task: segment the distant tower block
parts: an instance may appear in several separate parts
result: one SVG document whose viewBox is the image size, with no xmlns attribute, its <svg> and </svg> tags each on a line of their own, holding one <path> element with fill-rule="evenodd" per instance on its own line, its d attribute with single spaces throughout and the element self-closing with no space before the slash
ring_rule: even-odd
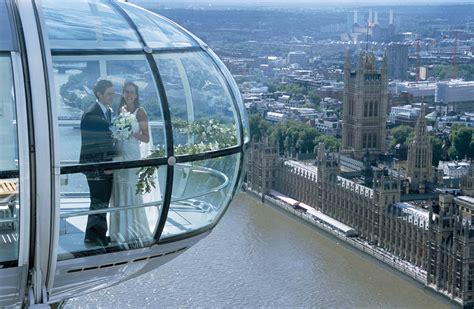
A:
<svg viewBox="0 0 474 309">
<path fill-rule="evenodd" d="M 415 129 L 415 138 L 409 146 L 407 162 L 407 176 L 410 181 L 410 189 L 414 191 L 418 190 L 421 194 L 425 192 L 426 182 L 433 182 L 434 172 L 432 165 L 432 149 L 431 140 L 426 129 L 425 110 L 425 105 L 423 104 Z"/>
<path fill-rule="evenodd" d="M 358 14 L 357 10 L 354 10 L 354 14 L 353 19 L 354 24 L 358 23 Z"/>
<path fill-rule="evenodd" d="M 396 43 L 391 42 L 386 47 L 388 66 L 388 74 L 389 78 L 393 79 L 408 80 L 408 46 L 404 44 Z"/>
<path fill-rule="evenodd" d="M 378 13 L 376 10 L 374 13 L 374 18 L 373 22 L 374 24 L 378 24 Z"/>
<path fill-rule="evenodd" d="M 378 72 L 375 65 L 375 59 L 374 55 L 362 51 L 359 58 L 356 72 L 351 72 L 351 59 L 347 53 L 344 70 L 345 78 L 343 105 L 343 121 L 342 152 L 355 158 L 361 161 L 367 150 L 372 157 L 385 152 L 386 126 L 388 97 L 387 58 L 385 54 L 381 71 L 382 72 Z"/>
<path fill-rule="evenodd" d="M 373 13 L 372 9 L 369 9 L 369 11 L 368 22 L 371 23 L 373 22 Z"/>
<path fill-rule="evenodd" d="M 394 16 L 393 11 L 394 10 L 390 9 L 389 14 L 389 24 L 392 25 L 393 25 L 394 21 Z"/>
</svg>

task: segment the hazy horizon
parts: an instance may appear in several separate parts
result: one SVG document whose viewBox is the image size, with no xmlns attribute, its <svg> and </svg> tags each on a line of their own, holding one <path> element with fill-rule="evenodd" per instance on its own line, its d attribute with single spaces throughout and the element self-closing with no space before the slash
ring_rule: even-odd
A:
<svg viewBox="0 0 474 309">
<path fill-rule="evenodd" d="M 163 5 L 176 4 L 207 5 L 247 5 L 251 6 L 274 5 L 294 6 L 295 5 L 349 5 L 353 6 L 370 5 L 390 5 L 397 6 L 395 5 L 437 4 L 435 5 L 444 4 L 474 4 L 474 0 L 451 0 L 453 1 L 445 0 L 362 0 L 358 1 L 350 0 L 337 0 L 333 1 L 323 0 L 292 0 L 291 3 L 287 0 L 239 0 L 165 0 L 161 1 L 151 0 L 133 0 L 129 2 Z"/>
</svg>

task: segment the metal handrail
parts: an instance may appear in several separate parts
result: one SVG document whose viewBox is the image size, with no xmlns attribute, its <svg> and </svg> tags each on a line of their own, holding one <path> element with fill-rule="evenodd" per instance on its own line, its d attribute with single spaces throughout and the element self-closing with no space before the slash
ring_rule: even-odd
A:
<svg viewBox="0 0 474 309">
<path fill-rule="evenodd" d="M 191 195 L 178 198 L 171 199 L 171 203 L 175 203 L 181 201 L 193 199 L 207 195 L 211 193 L 218 192 L 224 188 L 229 185 L 229 179 L 224 173 L 210 168 L 204 167 L 188 166 L 184 164 L 178 164 L 174 167 L 185 167 L 191 169 L 191 171 L 202 171 L 216 175 L 223 180 L 222 184 L 204 192 L 196 193 Z M 97 210 L 71 211 L 59 214 L 61 218 L 66 218 L 77 217 L 82 216 L 117 212 L 127 210 L 140 208 L 153 207 L 159 207 L 162 203 L 162 201 L 155 201 L 157 202 L 152 202 L 134 205 L 115 207 Z"/>
<path fill-rule="evenodd" d="M 4 218 L 0 219 L 0 223 L 13 223 L 18 222 L 18 219 L 15 215 L 14 217 L 8 218 Z"/>
</svg>

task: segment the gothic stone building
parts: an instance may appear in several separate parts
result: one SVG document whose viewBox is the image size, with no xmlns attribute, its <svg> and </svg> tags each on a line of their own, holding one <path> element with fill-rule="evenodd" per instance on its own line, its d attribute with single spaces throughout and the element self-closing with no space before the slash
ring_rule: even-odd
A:
<svg viewBox="0 0 474 309">
<path fill-rule="evenodd" d="M 461 188 L 464 195 L 454 197 L 450 195 L 440 196 L 439 203 L 433 206 L 430 215 L 429 257 L 427 271 L 427 283 L 434 288 L 443 292 L 459 301 L 467 308 L 474 308 L 474 187 L 474 168 L 472 164 L 469 173 L 464 177 Z"/>
<path fill-rule="evenodd" d="M 373 180 L 366 182 L 349 178 L 339 171 L 339 157 L 335 154 L 327 154 L 323 144 L 319 144 L 317 160 L 314 164 L 306 164 L 302 162 L 278 158 L 277 146 L 272 146 L 267 142 L 260 142 L 253 145 L 249 162 L 249 171 L 247 185 L 250 189 L 267 194 L 272 190 L 276 190 L 315 208 L 347 225 L 357 229 L 360 236 L 419 266 L 424 266 L 426 259 L 426 247 L 428 231 L 428 212 L 400 202 L 400 181 L 389 177 L 382 171 L 375 175 Z M 258 159 L 259 154 L 263 157 Z"/>
<path fill-rule="evenodd" d="M 352 156 L 357 160 L 361 160 L 367 149 L 373 157 L 374 156 L 385 152 L 386 134 L 386 127 L 388 96 L 387 61 L 385 56 L 380 74 L 375 66 L 375 57 L 368 53 L 362 52 L 359 58 L 356 71 L 352 72 L 352 66 L 349 54 L 346 57 L 344 72 L 345 76 L 344 83 L 343 116 L 342 150 L 344 154 Z"/>
<path fill-rule="evenodd" d="M 248 188 L 254 191 L 262 193 L 262 201 L 265 194 L 268 194 L 269 190 L 276 187 L 277 171 L 279 164 L 279 158 L 277 145 L 270 144 L 267 138 L 266 138 L 261 141 L 251 143 L 251 147 L 249 153 L 247 179 L 246 183 Z"/>
</svg>

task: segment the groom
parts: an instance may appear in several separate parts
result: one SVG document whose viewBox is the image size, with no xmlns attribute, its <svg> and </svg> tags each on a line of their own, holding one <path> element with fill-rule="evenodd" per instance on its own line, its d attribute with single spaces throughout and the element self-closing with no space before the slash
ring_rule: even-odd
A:
<svg viewBox="0 0 474 309">
<path fill-rule="evenodd" d="M 96 102 L 87 108 L 83 114 L 80 125 L 82 145 L 81 143 L 80 164 L 107 162 L 112 160 L 115 153 L 114 144 L 110 128 L 111 122 L 111 107 L 115 94 L 111 81 L 107 80 L 98 80 L 94 87 L 94 93 L 96 97 Z M 100 210 L 108 208 L 110 200 L 113 180 L 113 175 L 112 171 L 107 171 L 99 170 L 85 172 L 90 192 L 90 210 Z M 103 246 L 110 244 L 110 238 L 106 236 L 107 229 L 106 213 L 88 215 L 88 218 L 84 242 L 87 244 Z"/>
</svg>

